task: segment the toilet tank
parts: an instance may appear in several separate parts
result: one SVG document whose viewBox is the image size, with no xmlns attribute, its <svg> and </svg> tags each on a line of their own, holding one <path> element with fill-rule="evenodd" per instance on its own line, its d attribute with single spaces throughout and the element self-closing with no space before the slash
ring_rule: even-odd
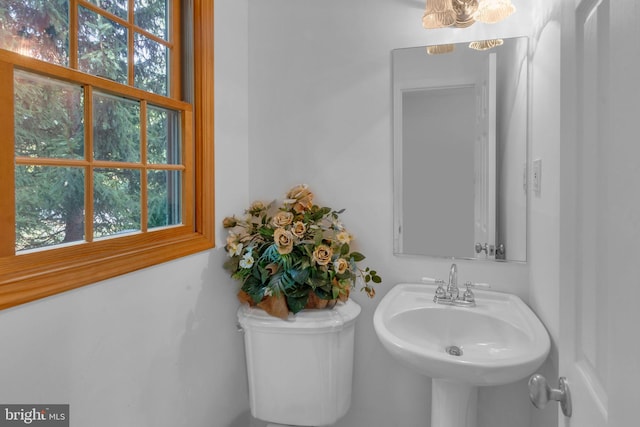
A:
<svg viewBox="0 0 640 427">
<path fill-rule="evenodd" d="M 244 332 L 244 337 L 251 412 L 254 417 L 269 422 L 302 426 L 323 426 L 332 425 L 348 411 L 351 402 L 354 350 L 354 338 L 355 320 L 361 310 L 359 305 L 349 299 L 331 309 L 315 310 L 304 310 L 284 320 L 269 315 L 261 309 L 242 305 L 237 312 L 239 323 Z"/>
</svg>

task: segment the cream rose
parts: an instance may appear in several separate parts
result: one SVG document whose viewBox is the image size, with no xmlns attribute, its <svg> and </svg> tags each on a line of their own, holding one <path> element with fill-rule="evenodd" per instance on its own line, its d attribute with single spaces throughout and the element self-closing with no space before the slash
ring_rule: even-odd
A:
<svg viewBox="0 0 640 427">
<path fill-rule="evenodd" d="M 223 227 L 226 228 L 232 228 L 236 226 L 237 224 L 237 219 L 234 217 L 225 217 L 223 221 Z"/>
<path fill-rule="evenodd" d="M 341 274 L 345 273 L 349 266 L 349 263 L 343 258 L 338 258 L 333 264 L 334 269 L 337 274 Z"/>
<path fill-rule="evenodd" d="M 273 217 L 272 222 L 274 226 L 279 227 L 284 227 L 291 224 L 293 220 L 293 216 L 292 212 L 280 211 Z"/>
<path fill-rule="evenodd" d="M 302 221 L 298 221 L 293 224 L 293 226 L 291 230 L 294 235 L 299 238 L 303 238 L 305 231 L 306 233 L 306 226 Z"/>
<path fill-rule="evenodd" d="M 290 231 L 286 230 L 283 228 L 277 228 L 274 233 L 274 241 L 277 247 L 278 252 L 282 255 L 285 255 L 291 253 L 293 248 L 293 236 Z"/>
<path fill-rule="evenodd" d="M 254 201 L 251 205 L 249 209 L 249 212 L 259 212 L 265 209 L 266 208 L 263 202 L 261 201 Z"/>
<path fill-rule="evenodd" d="M 325 245 L 320 245 L 316 247 L 313 253 L 313 260 L 319 265 L 323 266 L 327 265 L 330 261 L 333 254 L 333 252 L 331 248 Z"/>
<path fill-rule="evenodd" d="M 288 192 L 286 196 L 287 200 L 285 202 L 293 205 L 293 210 L 297 213 L 301 213 L 305 211 L 310 209 L 313 205 L 313 193 L 308 189 L 306 185 L 299 185 L 294 187 Z"/>
</svg>

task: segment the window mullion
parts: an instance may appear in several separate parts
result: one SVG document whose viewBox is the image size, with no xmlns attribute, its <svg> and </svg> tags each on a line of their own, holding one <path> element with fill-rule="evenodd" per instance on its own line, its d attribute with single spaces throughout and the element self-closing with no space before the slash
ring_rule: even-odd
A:
<svg viewBox="0 0 640 427">
<path fill-rule="evenodd" d="M 170 2 L 169 10 L 171 25 L 167 37 L 170 43 L 169 56 L 170 63 L 169 66 L 169 96 L 175 99 L 183 99 L 182 88 L 182 78 L 183 74 L 182 65 L 182 38 L 181 5 L 179 1 Z"/>
<path fill-rule="evenodd" d="M 148 175 L 147 170 L 148 161 L 147 156 L 147 102 L 143 100 L 140 104 L 141 109 L 140 110 L 141 115 L 140 122 L 140 143 L 141 141 L 140 150 L 141 150 L 140 155 L 142 167 L 140 179 L 141 211 L 141 231 L 144 232 L 148 231 L 148 195 L 147 191 L 148 187 L 147 179 Z"/>
<path fill-rule="evenodd" d="M 128 58 L 128 84 L 131 86 L 135 86 L 134 49 L 134 43 L 135 37 L 134 24 L 135 20 L 134 11 L 134 0 L 128 0 L 128 21 L 127 26 L 128 42 L 127 40 L 128 49 L 127 47 L 128 52 L 127 56 Z"/>
<path fill-rule="evenodd" d="M 85 199 L 84 203 L 85 209 L 85 241 L 92 242 L 94 232 L 93 228 L 94 206 L 94 179 L 93 172 L 94 168 L 93 147 L 93 88 L 89 85 L 84 85 L 84 103 L 85 125 L 84 131 L 85 143 L 85 159 L 88 163 L 85 169 Z"/>
<path fill-rule="evenodd" d="M 198 230 L 201 224 L 197 223 L 199 219 L 195 209 L 196 205 L 196 189 L 189 183 L 197 183 L 200 178 L 201 180 L 203 171 L 195 168 L 194 160 L 195 152 L 194 148 L 195 138 L 192 126 L 194 120 L 193 115 L 190 111 L 184 111 L 182 117 L 182 156 L 185 169 L 184 168 L 182 183 L 183 223 L 190 228 L 194 228 Z"/>
<path fill-rule="evenodd" d="M 15 254 L 15 185 L 14 158 L 15 153 L 14 144 L 14 110 L 13 65 L 5 62 L 0 62 L 0 128 L 7 131 L 3 133 L 7 139 L 0 142 L 0 166 L 0 181 L 3 185 L 2 198 L 0 198 L 0 257 L 11 256 Z"/>
<path fill-rule="evenodd" d="M 69 67 L 73 69 L 78 69 L 78 6 L 77 0 L 71 0 L 69 4 Z"/>
</svg>

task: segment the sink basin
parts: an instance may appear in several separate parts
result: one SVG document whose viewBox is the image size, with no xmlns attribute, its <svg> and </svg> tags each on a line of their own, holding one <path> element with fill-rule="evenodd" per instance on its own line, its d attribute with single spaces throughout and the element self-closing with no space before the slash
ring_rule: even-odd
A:
<svg viewBox="0 0 640 427">
<path fill-rule="evenodd" d="M 374 314 L 374 327 L 383 346 L 397 359 L 421 373 L 434 379 L 476 386 L 498 385 L 518 381 L 533 373 L 546 360 L 550 347 L 550 340 L 546 330 L 538 318 L 524 302 L 515 295 L 490 291 L 475 290 L 476 307 L 460 307 L 433 303 L 436 286 L 421 284 L 398 284 L 382 299 Z"/>
</svg>

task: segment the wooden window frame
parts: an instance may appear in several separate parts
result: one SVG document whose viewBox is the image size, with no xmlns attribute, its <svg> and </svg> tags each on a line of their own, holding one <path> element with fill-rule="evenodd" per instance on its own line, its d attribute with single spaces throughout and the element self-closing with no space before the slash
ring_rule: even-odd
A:
<svg viewBox="0 0 640 427">
<path fill-rule="evenodd" d="M 128 88 L 133 96 L 150 101 L 155 105 L 170 107 L 172 101 L 178 109 L 184 111 L 183 120 L 192 120 L 193 126 L 183 127 L 193 130 L 192 135 L 182 135 L 185 139 L 193 137 L 193 152 L 184 152 L 187 171 L 183 179 L 194 183 L 183 187 L 189 192 L 185 199 L 193 201 L 185 207 L 183 225 L 166 229 L 35 251 L 23 254 L 8 253 L 5 245 L 0 244 L 0 310 L 63 292 L 212 248 L 214 241 L 214 159 L 213 24 L 214 8 L 213 1 L 193 0 L 193 101 L 190 106 L 133 88 Z M 59 79 L 84 83 L 100 90 L 121 93 L 119 84 L 0 49 L 0 106 L 12 106 L 0 109 L 0 129 L 14 129 L 13 95 L 13 68 L 32 70 Z M 3 187 L 0 203 L 0 237 L 15 234 L 15 187 L 5 183 L 14 183 L 14 161 L 19 163 L 15 156 L 13 134 L 0 136 L 0 183 Z"/>
</svg>

